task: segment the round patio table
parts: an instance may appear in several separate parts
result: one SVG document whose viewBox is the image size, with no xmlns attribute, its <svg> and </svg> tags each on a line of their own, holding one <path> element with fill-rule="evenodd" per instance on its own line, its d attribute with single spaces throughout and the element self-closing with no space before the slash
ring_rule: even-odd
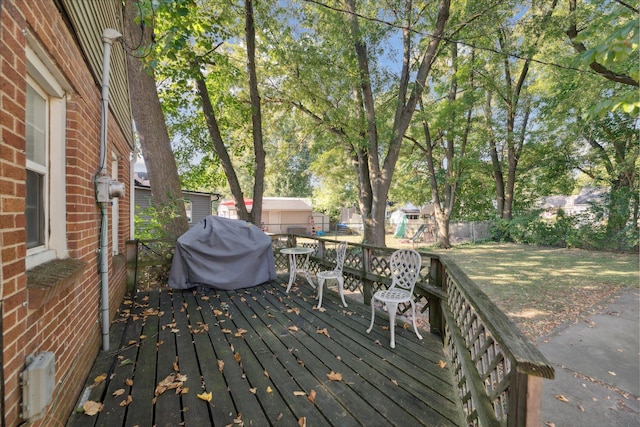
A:
<svg viewBox="0 0 640 427">
<path fill-rule="evenodd" d="M 314 288 L 316 287 L 312 280 L 308 270 L 309 255 L 314 252 L 314 248 L 304 247 L 290 247 L 281 249 L 280 252 L 289 256 L 289 264 L 290 276 L 286 292 L 288 293 L 294 282 L 297 273 L 300 272 L 305 276 L 309 284 Z M 296 256 L 301 256 L 302 259 L 298 260 Z"/>
</svg>

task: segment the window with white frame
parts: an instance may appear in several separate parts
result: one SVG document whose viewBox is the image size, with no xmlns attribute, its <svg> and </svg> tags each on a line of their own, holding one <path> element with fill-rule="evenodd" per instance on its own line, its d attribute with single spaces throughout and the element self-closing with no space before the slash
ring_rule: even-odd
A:
<svg viewBox="0 0 640 427">
<path fill-rule="evenodd" d="M 50 69 L 31 48 L 27 48 L 26 125 L 26 199 L 25 214 L 26 218 L 27 252 L 26 265 L 27 269 L 56 258 L 65 258 L 67 254 L 66 231 L 65 146 L 66 93 Z"/>
</svg>

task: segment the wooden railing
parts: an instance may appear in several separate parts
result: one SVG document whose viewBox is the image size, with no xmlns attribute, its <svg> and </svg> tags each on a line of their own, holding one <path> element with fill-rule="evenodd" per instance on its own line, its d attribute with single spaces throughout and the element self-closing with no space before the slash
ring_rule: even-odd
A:
<svg viewBox="0 0 640 427">
<path fill-rule="evenodd" d="M 423 268 L 415 291 L 417 305 L 424 311 L 428 309 L 430 331 L 441 336 L 448 355 L 461 404 L 468 426 L 541 426 L 540 413 L 543 378 L 554 378 L 554 369 L 539 351 L 463 272 L 448 257 L 423 252 Z M 353 243 L 349 243 L 343 270 L 346 289 L 361 291 L 368 304 L 373 293 L 390 285 L 389 256 L 395 249 Z M 166 282 L 173 248 L 168 246 L 166 241 L 132 241 L 129 246 L 128 265 L 136 272 L 129 275 L 139 289 L 154 286 L 153 282 Z M 335 262 L 335 248 L 339 242 L 333 239 L 288 234 L 271 236 L 276 269 L 284 273 L 288 268 L 288 259 L 278 250 L 285 247 L 303 246 L 315 249 L 310 258 L 310 269 L 314 272 L 333 267 Z M 410 307 L 400 307 L 401 312 Z"/>
</svg>

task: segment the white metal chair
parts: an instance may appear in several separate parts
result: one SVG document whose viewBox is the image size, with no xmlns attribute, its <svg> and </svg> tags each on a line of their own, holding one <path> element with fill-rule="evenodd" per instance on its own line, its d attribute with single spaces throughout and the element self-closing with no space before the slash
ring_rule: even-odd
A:
<svg viewBox="0 0 640 427">
<path fill-rule="evenodd" d="M 330 279 L 335 279 L 338 284 L 339 294 L 342 300 L 343 305 L 347 308 L 343 293 L 344 282 L 343 273 L 343 267 L 346 254 L 347 242 L 341 242 L 336 248 L 336 267 L 332 270 L 318 272 L 316 276 L 318 280 L 318 303 L 317 308 L 321 308 L 324 284 L 325 280 Z"/>
<path fill-rule="evenodd" d="M 370 333 L 374 325 L 375 313 L 375 301 L 384 302 L 388 311 L 390 326 L 390 347 L 395 349 L 395 336 L 394 332 L 397 309 L 399 303 L 410 303 L 412 310 L 412 319 L 414 331 L 419 339 L 423 339 L 416 326 L 415 311 L 415 305 L 413 299 L 413 291 L 421 269 L 421 257 L 419 253 L 410 249 L 396 250 L 390 257 L 390 266 L 392 278 L 392 284 L 388 289 L 375 292 L 371 300 L 371 323 L 367 333 Z"/>
</svg>

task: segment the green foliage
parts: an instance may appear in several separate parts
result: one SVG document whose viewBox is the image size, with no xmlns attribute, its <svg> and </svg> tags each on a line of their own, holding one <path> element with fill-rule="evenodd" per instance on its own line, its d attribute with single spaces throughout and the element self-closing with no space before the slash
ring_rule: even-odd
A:
<svg viewBox="0 0 640 427">
<path fill-rule="evenodd" d="M 637 251 L 638 243 L 638 236 L 631 226 L 626 227 L 613 235 L 608 234 L 606 223 L 602 219 L 602 207 L 593 206 L 591 210 L 585 214 L 568 217 L 560 210 L 554 219 L 545 219 L 540 217 L 538 212 L 531 212 L 517 216 L 510 220 L 497 219 L 492 222 L 491 232 L 495 241 L 568 248 L 577 248 L 591 250 L 600 250 L 618 252 L 632 252 Z"/>
<path fill-rule="evenodd" d="M 167 230 L 166 225 L 170 222 L 172 218 L 176 218 L 177 214 L 177 203 L 184 204 L 184 200 L 175 200 L 167 205 L 160 209 L 153 204 L 152 198 L 149 206 L 137 212 L 134 217 L 135 239 L 143 239 L 141 240 L 175 238 Z"/>
</svg>

